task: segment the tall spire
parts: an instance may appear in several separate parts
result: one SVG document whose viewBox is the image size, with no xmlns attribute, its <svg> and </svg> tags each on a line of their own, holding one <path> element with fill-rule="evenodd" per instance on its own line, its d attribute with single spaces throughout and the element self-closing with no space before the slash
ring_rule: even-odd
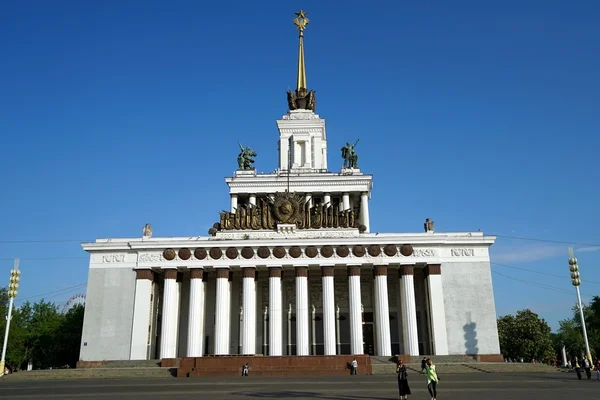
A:
<svg viewBox="0 0 600 400">
<path fill-rule="evenodd" d="M 307 13 L 301 10 L 295 14 L 296 16 L 293 21 L 299 32 L 299 46 L 297 79 L 297 83 L 295 93 L 290 90 L 287 93 L 289 108 L 291 110 L 301 109 L 313 111 L 314 112 L 316 108 L 316 103 L 315 92 L 307 89 L 305 64 L 304 55 L 304 48 L 303 43 L 304 31 L 310 20 L 306 16 Z"/>
<path fill-rule="evenodd" d="M 298 29 L 299 33 L 299 44 L 297 85 L 296 90 L 297 92 L 306 91 L 307 87 L 306 82 L 306 75 L 304 55 L 303 39 L 306 26 L 309 22 L 309 20 L 306 16 L 306 13 L 301 10 L 299 12 L 295 13 L 297 17 L 293 21 Z"/>
</svg>

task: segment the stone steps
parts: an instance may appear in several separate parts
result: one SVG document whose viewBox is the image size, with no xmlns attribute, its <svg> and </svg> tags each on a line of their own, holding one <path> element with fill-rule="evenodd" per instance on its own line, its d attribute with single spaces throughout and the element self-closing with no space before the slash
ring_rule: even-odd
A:
<svg viewBox="0 0 600 400">
<path fill-rule="evenodd" d="M 1 379 L 10 380 L 49 380 L 72 379 L 105 378 L 109 378 L 113 379 L 118 378 L 172 378 L 171 368 L 164 368 L 156 367 L 142 367 L 138 368 L 130 367 L 87 368 L 83 369 L 62 369 L 44 370 L 20 371 L 6 375 Z"/>
</svg>

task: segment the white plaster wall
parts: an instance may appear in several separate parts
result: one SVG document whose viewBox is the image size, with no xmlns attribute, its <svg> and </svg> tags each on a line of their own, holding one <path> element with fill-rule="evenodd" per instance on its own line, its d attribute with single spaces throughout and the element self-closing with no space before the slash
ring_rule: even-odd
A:
<svg viewBox="0 0 600 400">
<path fill-rule="evenodd" d="M 133 269 L 125 268 L 104 268 L 100 269 L 92 268 L 89 270 L 84 319 L 80 352 L 80 360 L 85 361 L 114 360 L 128 360 L 130 356 L 136 274 Z"/>
<path fill-rule="evenodd" d="M 447 328 L 449 354 L 500 354 L 493 289 L 492 288 L 491 270 L 489 262 L 459 262 L 455 263 L 442 263 L 441 272 Z"/>
</svg>

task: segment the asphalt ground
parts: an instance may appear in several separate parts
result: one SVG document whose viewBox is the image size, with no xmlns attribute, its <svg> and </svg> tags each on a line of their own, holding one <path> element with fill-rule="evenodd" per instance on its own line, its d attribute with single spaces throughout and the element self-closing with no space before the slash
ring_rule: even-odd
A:
<svg viewBox="0 0 600 400">
<path fill-rule="evenodd" d="M 160 399 L 181 400 L 194 399 L 237 400 L 267 399 L 376 400 L 399 399 L 395 375 L 359 376 L 337 377 L 260 377 L 210 378 L 106 379 L 43 381 L 18 381 L 0 380 L 0 399 L 110 399 L 117 400 Z M 587 398 L 597 398 L 600 393 L 600 382 L 593 380 L 578 381 L 574 374 L 532 374 L 520 373 L 516 374 L 449 374 L 440 376 L 437 399 L 467 399 L 506 400 L 537 399 L 552 400 L 578 397 Z M 413 373 L 409 380 L 412 392 L 410 399 L 430 399 L 424 376 Z"/>
</svg>

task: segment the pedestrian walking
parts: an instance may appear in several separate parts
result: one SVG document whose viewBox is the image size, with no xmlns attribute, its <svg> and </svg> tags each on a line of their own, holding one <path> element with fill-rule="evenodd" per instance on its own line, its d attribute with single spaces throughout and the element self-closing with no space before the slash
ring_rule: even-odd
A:
<svg viewBox="0 0 600 400">
<path fill-rule="evenodd" d="M 437 386 L 439 379 L 437 375 L 436 368 L 431 359 L 426 359 L 426 363 L 427 386 L 432 400 L 436 400 L 437 392 Z"/>
<path fill-rule="evenodd" d="M 357 375 L 357 372 L 358 364 L 355 357 L 351 363 L 351 375 Z"/>
<path fill-rule="evenodd" d="M 404 365 L 402 359 L 397 362 L 396 374 L 397 373 L 398 386 L 400 399 L 403 400 L 407 399 L 407 396 L 411 394 L 411 392 L 408 381 L 407 376 L 407 370 L 405 365 Z"/>
<path fill-rule="evenodd" d="M 249 365 L 247 362 L 244 366 L 243 364 L 242 371 L 242 376 L 248 376 L 249 369 Z"/>
<path fill-rule="evenodd" d="M 426 365 L 427 359 L 424 357 L 421 362 L 421 371 L 419 372 L 424 373 L 425 369 L 426 369 Z"/>
<path fill-rule="evenodd" d="M 580 365 L 577 358 L 573 358 L 571 362 L 571 364 L 576 373 L 578 381 L 579 379 L 580 381 L 582 377 L 581 376 Z"/>
<path fill-rule="evenodd" d="M 583 362 L 583 366 L 588 380 L 591 380 L 591 373 L 592 363 L 587 356 L 585 356 Z"/>
<path fill-rule="evenodd" d="M 597 381 L 600 381 L 600 360 L 599 358 L 596 362 L 596 375 Z"/>
</svg>

